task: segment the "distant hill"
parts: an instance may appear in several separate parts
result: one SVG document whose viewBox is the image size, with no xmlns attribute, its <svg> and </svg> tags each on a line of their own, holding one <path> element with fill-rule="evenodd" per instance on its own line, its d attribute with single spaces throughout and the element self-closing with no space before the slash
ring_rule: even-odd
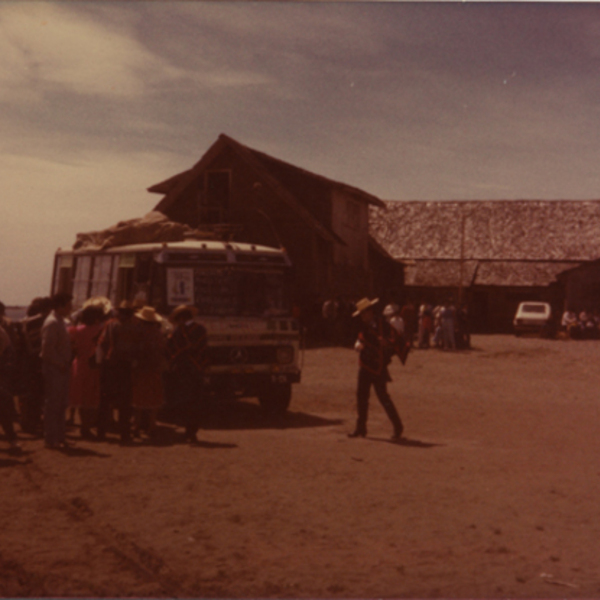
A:
<svg viewBox="0 0 600 600">
<path fill-rule="evenodd" d="M 18 320 L 26 316 L 27 307 L 23 307 L 7 306 L 6 309 L 6 316 L 12 320 Z"/>
</svg>

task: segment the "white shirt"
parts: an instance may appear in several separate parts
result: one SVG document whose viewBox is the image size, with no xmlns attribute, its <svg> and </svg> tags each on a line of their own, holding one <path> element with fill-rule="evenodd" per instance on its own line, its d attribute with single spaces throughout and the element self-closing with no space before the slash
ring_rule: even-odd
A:
<svg viewBox="0 0 600 600">
<path fill-rule="evenodd" d="M 398 315 L 393 315 L 388 321 L 389 324 L 395 329 L 398 334 L 403 334 L 404 332 L 404 322 L 402 318 Z"/>
</svg>

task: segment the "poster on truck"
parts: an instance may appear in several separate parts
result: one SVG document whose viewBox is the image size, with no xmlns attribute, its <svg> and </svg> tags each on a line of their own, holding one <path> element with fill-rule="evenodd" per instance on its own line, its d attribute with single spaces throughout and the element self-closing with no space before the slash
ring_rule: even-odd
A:
<svg viewBox="0 0 600 600">
<path fill-rule="evenodd" d="M 194 271 L 190 268 L 169 268 L 167 271 L 167 303 L 170 305 L 182 305 L 180 304 L 190 305 L 194 305 Z"/>
</svg>

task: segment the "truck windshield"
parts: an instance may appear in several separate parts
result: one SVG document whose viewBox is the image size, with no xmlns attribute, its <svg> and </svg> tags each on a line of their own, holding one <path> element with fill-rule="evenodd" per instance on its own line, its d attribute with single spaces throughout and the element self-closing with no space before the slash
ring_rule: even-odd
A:
<svg viewBox="0 0 600 600">
<path fill-rule="evenodd" d="M 200 315 L 211 316 L 282 316 L 289 313 L 289 305 L 285 273 L 281 271 L 252 270 L 233 268 L 216 269 L 194 268 L 195 303 Z"/>
</svg>

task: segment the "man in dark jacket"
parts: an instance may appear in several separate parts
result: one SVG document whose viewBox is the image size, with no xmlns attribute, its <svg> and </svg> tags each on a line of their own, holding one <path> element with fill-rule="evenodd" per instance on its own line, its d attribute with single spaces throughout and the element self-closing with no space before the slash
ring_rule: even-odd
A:
<svg viewBox="0 0 600 600">
<path fill-rule="evenodd" d="M 176 308 L 170 316 L 170 320 L 175 327 L 167 341 L 167 356 L 169 363 L 167 375 L 170 409 L 184 420 L 186 441 L 197 442 L 197 434 L 202 416 L 203 402 L 202 396 L 203 374 L 207 360 L 206 352 L 207 340 L 207 333 L 205 327 L 193 319 L 196 313 L 195 307 L 182 305 Z"/>
<path fill-rule="evenodd" d="M 13 348 L 8 333 L 0 325 L 0 425 L 4 431 L 6 438 L 9 443 L 10 448 L 9 452 L 14 453 L 20 452 L 20 446 L 18 442 L 13 423 L 15 412 L 12 392 L 10 384 L 11 374 L 13 366 L 14 355 Z"/>
<path fill-rule="evenodd" d="M 20 375 L 21 415 L 21 425 L 22 431 L 32 434 L 38 434 L 43 432 L 42 416 L 44 399 L 44 382 L 42 372 L 42 363 L 40 355 L 41 349 L 41 333 L 44 322 L 52 309 L 52 303 L 50 297 L 38 297 L 33 299 L 27 310 L 26 317 L 19 322 L 20 339 L 19 350 Z"/>
<path fill-rule="evenodd" d="M 120 303 L 117 312 L 117 316 L 106 323 L 100 336 L 96 357 L 101 366 L 100 381 L 100 402 L 98 420 L 98 437 L 101 441 L 106 438 L 106 433 L 111 425 L 113 409 L 117 408 L 119 416 L 119 431 L 122 444 L 129 444 L 131 440 L 132 398 L 132 378 L 131 374 L 137 340 L 137 333 L 136 326 L 133 320 L 134 310 L 132 304 L 125 300 Z"/>
<path fill-rule="evenodd" d="M 402 438 L 403 424 L 387 390 L 387 383 L 391 380 L 388 369 L 392 355 L 396 352 L 395 343 L 395 333 L 386 321 L 374 313 L 373 306 L 379 301 L 365 298 L 357 303 L 354 317 L 360 317 L 361 323 L 361 329 L 354 348 L 360 352 L 357 394 L 357 403 L 358 417 L 355 430 L 348 437 L 365 437 L 367 433 L 368 403 L 372 385 L 378 398 L 393 425 L 394 429 L 392 440 L 397 442 Z"/>
</svg>

